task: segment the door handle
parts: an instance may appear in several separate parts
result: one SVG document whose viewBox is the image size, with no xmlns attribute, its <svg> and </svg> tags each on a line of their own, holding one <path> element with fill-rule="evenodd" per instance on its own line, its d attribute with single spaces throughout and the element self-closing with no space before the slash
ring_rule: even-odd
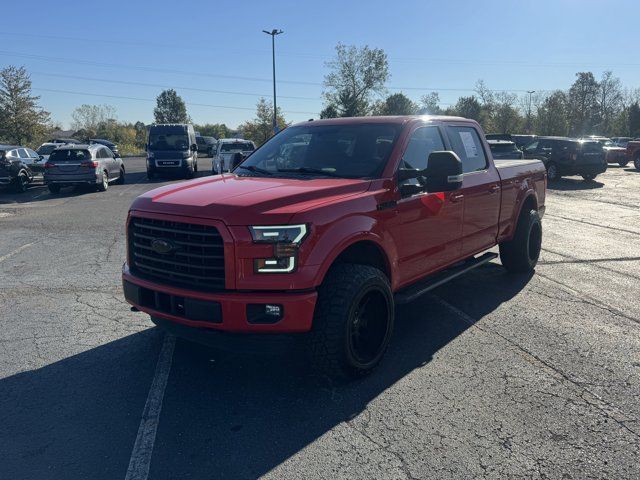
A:
<svg viewBox="0 0 640 480">
<path fill-rule="evenodd" d="M 461 201 L 464 197 L 464 195 L 462 194 L 451 194 L 450 197 L 449 196 L 451 202 L 455 203 Z"/>
<path fill-rule="evenodd" d="M 489 188 L 490 195 L 491 194 L 493 194 L 499 191 L 501 187 L 498 185 L 494 185 Z"/>
</svg>

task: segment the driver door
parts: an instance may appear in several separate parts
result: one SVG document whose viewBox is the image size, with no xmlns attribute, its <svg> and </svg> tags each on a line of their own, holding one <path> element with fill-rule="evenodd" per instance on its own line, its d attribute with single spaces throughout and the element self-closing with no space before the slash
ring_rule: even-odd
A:
<svg viewBox="0 0 640 480">
<path fill-rule="evenodd" d="M 461 247 L 464 201 L 454 190 L 453 192 L 425 192 L 403 197 L 398 201 L 396 209 L 398 213 L 389 229 L 398 249 L 399 281 L 402 286 L 421 278 L 432 272 L 457 261 L 461 253 Z M 417 127 L 409 137 L 400 164 L 400 168 L 424 170 L 427 166 L 428 158 L 431 152 L 447 150 L 440 126 L 430 125 Z M 418 182 L 414 179 L 405 182 Z"/>
</svg>

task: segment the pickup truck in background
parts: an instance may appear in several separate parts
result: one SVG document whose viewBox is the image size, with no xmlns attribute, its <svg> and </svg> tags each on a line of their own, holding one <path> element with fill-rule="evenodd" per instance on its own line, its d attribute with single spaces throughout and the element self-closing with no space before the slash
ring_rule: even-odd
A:
<svg viewBox="0 0 640 480">
<path fill-rule="evenodd" d="M 154 323 L 181 337 L 211 345 L 236 345 L 251 341 L 253 345 L 284 337 L 304 342 L 315 364 L 333 376 L 355 377 L 367 374 L 381 361 L 393 332 L 395 304 L 410 302 L 442 284 L 496 258 L 499 254 L 487 251 L 498 244 L 502 264 L 509 272 L 532 272 L 540 255 L 546 184 L 545 166 L 538 160 L 493 160 L 479 123 L 465 118 L 437 116 L 399 116 L 331 119 L 305 122 L 287 128 L 264 144 L 231 173 L 157 188 L 138 197 L 132 204 L 127 221 L 128 252 L 122 275 L 125 298 L 135 309 L 148 313 Z"/>
<path fill-rule="evenodd" d="M 632 161 L 636 170 L 640 171 L 640 140 L 634 140 L 628 142 L 626 148 L 626 157 L 628 161 Z"/>
</svg>

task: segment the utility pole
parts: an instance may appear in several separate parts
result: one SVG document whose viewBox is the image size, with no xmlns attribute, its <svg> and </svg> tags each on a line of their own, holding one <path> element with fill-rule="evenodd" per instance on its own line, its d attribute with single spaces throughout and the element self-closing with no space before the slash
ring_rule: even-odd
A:
<svg viewBox="0 0 640 480">
<path fill-rule="evenodd" d="M 526 91 L 529 95 L 528 107 L 527 120 L 527 133 L 531 133 L 532 128 L 531 121 L 531 110 L 532 96 L 535 91 Z"/>
<path fill-rule="evenodd" d="M 277 114 L 276 89 L 276 81 L 275 58 L 275 36 L 283 33 L 283 30 L 274 29 L 270 31 L 263 30 L 264 33 L 270 35 L 272 38 L 272 55 L 273 77 L 273 125 L 274 135 L 278 133 Z"/>
</svg>

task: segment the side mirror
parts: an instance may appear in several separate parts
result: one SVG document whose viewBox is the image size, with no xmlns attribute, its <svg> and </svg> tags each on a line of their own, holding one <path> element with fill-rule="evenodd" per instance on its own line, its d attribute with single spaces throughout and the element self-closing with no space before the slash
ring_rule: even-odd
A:
<svg viewBox="0 0 640 480">
<path fill-rule="evenodd" d="M 429 192 L 442 192 L 456 190 L 462 186 L 463 178 L 462 162 L 455 152 L 451 151 L 434 151 L 429 155 L 427 168 L 421 172 L 426 179 L 426 190 Z"/>
</svg>

